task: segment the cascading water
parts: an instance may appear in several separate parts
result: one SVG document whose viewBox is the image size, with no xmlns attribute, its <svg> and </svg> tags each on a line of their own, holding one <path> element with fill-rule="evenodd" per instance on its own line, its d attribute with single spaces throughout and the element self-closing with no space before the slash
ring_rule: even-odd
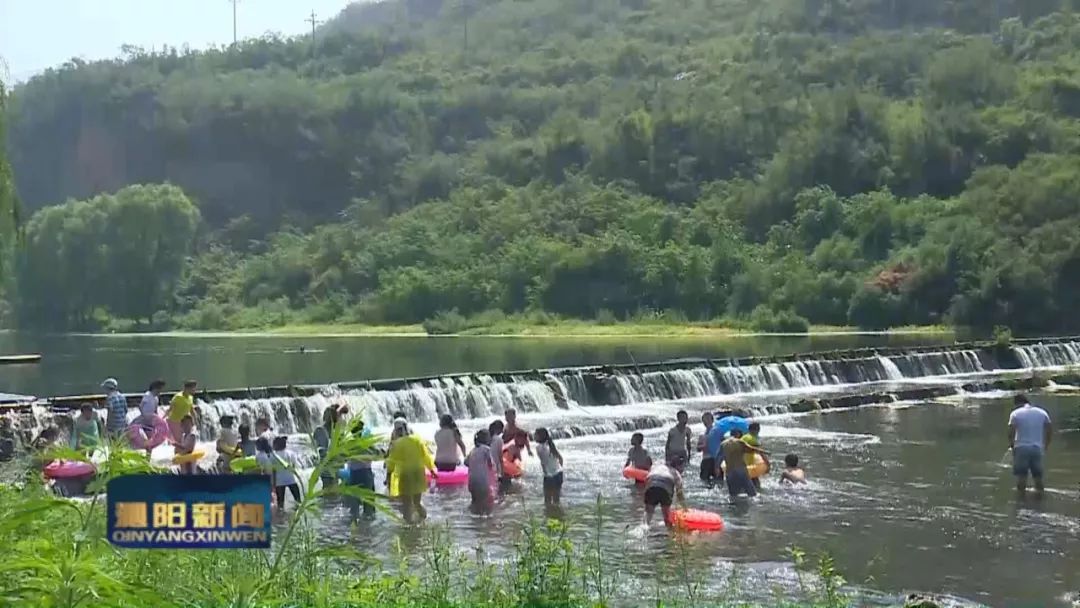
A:
<svg viewBox="0 0 1080 608">
<path fill-rule="evenodd" d="M 1060 343 L 1043 343 L 1019 346 L 1015 346 L 1011 349 L 1024 368 L 1049 367 L 1055 367 L 1080 364 L 1080 345 L 1074 342 L 1062 342 Z"/>
<path fill-rule="evenodd" d="M 511 407 L 525 414 L 580 410 L 580 406 L 633 404 L 721 396 L 743 396 L 774 392 L 812 393 L 813 389 L 881 382 L 898 382 L 920 378 L 975 374 L 1001 369 L 991 350 L 945 349 L 937 351 L 855 357 L 799 360 L 736 365 L 705 361 L 688 361 L 630 368 L 570 368 L 515 375 L 458 375 L 415 381 L 396 390 L 369 388 L 341 390 L 330 384 L 310 396 L 216 399 L 201 403 L 200 432 L 205 441 L 217 436 L 220 418 L 229 413 L 241 424 L 253 425 L 260 418 L 269 419 L 278 433 L 307 434 L 320 424 L 323 411 L 332 404 L 347 406 L 353 415 L 360 415 L 373 427 L 388 427 L 395 412 L 403 412 L 410 421 L 428 423 L 447 413 L 461 420 L 495 418 Z M 1056 367 L 1080 364 L 1080 344 L 1073 342 L 1055 342 L 1014 346 L 1015 361 L 1025 368 Z M 70 416 L 37 406 L 17 416 L 16 427 L 31 436 L 48 424 L 70 425 Z M 569 437 L 589 428 L 601 433 L 606 429 L 624 430 L 622 423 L 606 419 L 591 426 L 583 423 L 564 430 Z M 132 409 L 129 419 L 138 413 Z"/>
</svg>

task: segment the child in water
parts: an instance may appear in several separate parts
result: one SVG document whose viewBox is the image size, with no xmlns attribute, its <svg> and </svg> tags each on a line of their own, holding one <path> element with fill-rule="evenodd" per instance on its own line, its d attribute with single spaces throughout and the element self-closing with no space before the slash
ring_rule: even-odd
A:
<svg viewBox="0 0 1080 608">
<path fill-rule="evenodd" d="M 485 515 L 491 513 L 493 502 L 492 488 L 494 484 L 496 469 L 496 459 L 489 445 L 491 437 L 487 430 L 481 429 L 474 436 L 474 447 L 467 456 L 465 462 L 469 470 L 468 487 L 472 500 L 469 508 L 472 513 Z"/>
<path fill-rule="evenodd" d="M 799 466 L 799 457 L 794 454 L 789 454 L 785 456 L 785 470 L 781 472 L 780 481 L 782 482 L 795 485 L 806 483 L 805 473 L 804 469 Z"/>
<path fill-rule="evenodd" d="M 673 498 L 677 498 L 680 503 L 684 502 L 682 477 L 676 469 L 662 463 L 658 463 L 651 467 L 646 478 L 644 499 L 645 507 L 645 525 L 650 526 L 657 504 L 661 508 L 666 527 L 671 528 L 672 524 L 669 513 Z"/>
<path fill-rule="evenodd" d="M 631 466 L 636 469 L 647 471 L 651 469 L 652 465 L 652 459 L 650 453 L 643 446 L 644 437 L 642 433 L 636 432 L 631 437 L 631 446 L 628 452 L 626 462 L 623 468 Z"/>
<path fill-rule="evenodd" d="M 239 440 L 238 445 L 243 457 L 255 456 L 257 452 L 256 443 L 251 437 L 251 429 L 249 425 L 245 424 L 241 424 L 238 429 Z"/>
<path fill-rule="evenodd" d="M 293 472 L 297 466 L 296 456 L 287 448 L 287 437 L 283 435 L 274 438 L 273 445 L 274 452 L 272 462 L 274 474 L 274 488 L 278 510 L 284 510 L 285 490 L 288 489 L 295 501 L 300 503 L 301 497 L 300 488 Z"/>
<path fill-rule="evenodd" d="M 229 415 L 225 415 L 220 417 L 220 423 L 221 429 L 216 443 L 216 447 L 219 454 L 218 465 L 219 471 L 226 474 L 231 473 L 230 464 L 233 458 L 239 457 L 243 454 L 238 446 L 240 440 L 239 436 L 233 426 L 235 420 L 233 416 Z"/>
<path fill-rule="evenodd" d="M 504 423 L 497 419 L 490 424 L 488 430 L 490 441 L 490 447 L 495 463 L 495 472 L 500 492 L 504 491 L 510 484 L 510 478 L 504 474 L 503 468 L 502 457 L 504 446 L 502 435 L 504 428 Z"/>
<path fill-rule="evenodd" d="M 178 441 L 173 444 L 176 455 L 185 455 L 194 453 L 197 442 L 197 436 L 194 432 L 194 419 L 189 413 L 180 420 L 180 436 Z M 181 474 L 189 475 L 194 474 L 196 468 L 196 464 L 193 460 L 179 465 Z"/>
<path fill-rule="evenodd" d="M 541 427 L 535 431 L 534 436 L 537 446 L 536 453 L 541 465 L 544 476 L 543 483 L 545 506 L 556 506 L 560 504 L 561 498 L 561 489 L 564 480 L 563 471 L 563 458 L 554 444 L 546 428 Z"/>
<path fill-rule="evenodd" d="M 761 427 L 760 423 L 754 422 L 748 425 L 748 432 L 743 434 L 741 440 L 748 446 L 752 448 L 760 448 L 760 435 Z M 756 460 L 756 454 L 748 451 L 744 457 L 747 467 L 752 466 Z M 760 478 L 752 478 L 751 482 L 757 490 L 761 490 L 761 485 Z"/>
</svg>

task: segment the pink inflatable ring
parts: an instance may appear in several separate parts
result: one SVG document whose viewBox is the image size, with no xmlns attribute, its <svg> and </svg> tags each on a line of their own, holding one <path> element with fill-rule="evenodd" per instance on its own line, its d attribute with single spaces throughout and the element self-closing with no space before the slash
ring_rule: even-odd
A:
<svg viewBox="0 0 1080 608">
<path fill-rule="evenodd" d="M 93 464 L 87 462 L 58 460 L 51 462 L 43 468 L 44 476 L 51 479 L 64 479 L 88 476 L 92 475 L 96 473 L 96 469 Z"/>
<path fill-rule="evenodd" d="M 684 509 L 682 510 L 672 510 L 669 514 L 669 521 L 677 528 L 694 531 L 722 531 L 724 526 L 721 516 L 715 513 L 694 509 Z"/>
<path fill-rule="evenodd" d="M 636 468 L 632 466 L 628 466 L 624 468 L 622 473 L 624 478 L 632 480 L 638 483 L 644 483 L 648 475 L 648 471 L 646 470 Z"/>
<path fill-rule="evenodd" d="M 463 485 L 468 482 L 469 472 L 468 466 L 460 465 L 453 471 L 437 471 L 434 481 L 436 486 L 444 486 Z"/>
<path fill-rule="evenodd" d="M 136 449 L 142 450 L 155 448 L 165 442 L 169 435 L 170 431 L 168 424 L 162 417 L 154 415 L 152 421 L 151 426 L 147 427 L 140 423 L 142 417 L 138 418 L 129 425 L 127 429 L 127 435 L 130 443 Z"/>
</svg>

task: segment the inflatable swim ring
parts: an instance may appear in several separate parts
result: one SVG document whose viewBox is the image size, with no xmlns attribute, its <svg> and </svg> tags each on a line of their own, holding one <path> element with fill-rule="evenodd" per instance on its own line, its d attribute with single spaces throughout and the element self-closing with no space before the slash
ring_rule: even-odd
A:
<svg viewBox="0 0 1080 608">
<path fill-rule="evenodd" d="M 43 468 L 43 472 L 46 477 L 52 479 L 66 479 L 87 476 L 95 474 L 96 469 L 92 463 L 80 461 L 74 461 L 59 460 L 51 462 Z"/>
<path fill-rule="evenodd" d="M 724 435 L 737 428 L 738 429 L 745 433 L 749 431 L 749 421 L 745 418 L 738 416 L 725 416 L 716 422 L 715 426 L 719 428 Z"/>
<path fill-rule="evenodd" d="M 388 496 L 392 498 L 400 496 L 399 480 L 397 474 L 393 474 L 389 476 L 388 492 Z M 430 485 L 434 478 L 430 470 L 425 470 L 425 477 L 429 485 Z"/>
<path fill-rule="evenodd" d="M 671 524 L 677 528 L 694 531 L 721 531 L 724 526 L 723 521 L 720 515 L 715 513 L 694 509 L 683 509 L 669 511 L 669 520 Z"/>
<path fill-rule="evenodd" d="M 203 458 L 205 456 L 205 452 L 201 450 L 196 450 L 189 454 L 178 454 L 174 456 L 172 460 L 173 464 L 184 464 L 196 462 Z"/>
<path fill-rule="evenodd" d="M 435 486 L 446 486 L 463 485 L 468 483 L 469 471 L 468 466 L 460 465 L 453 471 L 446 472 L 438 471 L 434 480 Z"/>
<path fill-rule="evenodd" d="M 137 419 L 128 426 L 127 430 L 127 434 L 130 444 L 135 448 L 139 450 L 152 449 L 157 447 L 163 443 L 169 437 L 170 431 L 168 424 L 162 417 L 154 415 L 150 426 L 146 427 Z"/>
<path fill-rule="evenodd" d="M 754 463 L 747 466 L 748 472 L 752 480 L 753 479 L 760 478 L 769 472 L 770 466 L 765 461 L 760 454 L 755 454 Z M 721 466 L 723 471 L 726 473 L 726 462 L 722 462 Z"/>
<path fill-rule="evenodd" d="M 623 469 L 622 473 L 624 478 L 632 480 L 638 483 L 644 483 L 648 475 L 648 471 L 646 470 L 636 468 L 632 466 L 628 466 Z"/>
<path fill-rule="evenodd" d="M 523 474 L 523 467 L 521 462 L 512 460 L 507 452 L 504 452 L 502 462 L 504 475 L 511 478 L 520 478 Z"/>
<path fill-rule="evenodd" d="M 260 473 L 255 456 L 247 456 L 245 457 L 233 458 L 229 464 L 229 468 L 234 472 L 241 473 L 256 474 Z"/>
</svg>

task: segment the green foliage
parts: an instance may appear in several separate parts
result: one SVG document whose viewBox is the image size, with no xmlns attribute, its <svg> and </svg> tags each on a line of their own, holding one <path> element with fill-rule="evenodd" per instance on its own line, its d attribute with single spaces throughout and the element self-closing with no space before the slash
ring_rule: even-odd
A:
<svg viewBox="0 0 1080 608">
<path fill-rule="evenodd" d="M 0 268 L 4 268 L 8 265 L 11 251 L 14 244 L 13 239 L 20 227 L 20 207 L 16 194 L 16 186 L 7 154 L 7 150 L 3 144 L 6 140 L 6 122 L 8 118 L 7 106 L 8 102 L 8 92 L 2 80 L 0 80 Z M 0 66 L 4 65 L 0 59 Z"/>
<path fill-rule="evenodd" d="M 764 306 L 756 307 L 750 317 L 750 325 L 755 331 L 777 333 L 806 333 L 809 329 L 808 321 L 789 310 L 775 312 Z"/>
<path fill-rule="evenodd" d="M 112 195 L 100 195 L 88 201 L 74 201 L 41 210 L 32 217 L 26 228 L 26 245 L 19 258 L 18 274 L 19 317 L 27 324 L 79 329 L 91 327 L 99 310 L 116 317 L 149 320 L 158 311 L 171 308 L 174 290 L 186 263 L 200 218 L 199 211 L 180 189 L 170 185 L 127 187 Z"/>
<path fill-rule="evenodd" d="M 1080 250 L 1076 236 L 1080 127 L 1080 72 L 1073 49 L 1080 38 L 1080 16 L 1063 0 L 816 0 L 697 0 L 673 6 L 638 1 L 492 0 L 470 8 L 468 49 L 463 48 L 461 11 L 434 0 L 350 6 L 312 41 L 269 37 L 200 52 L 126 50 L 122 59 L 87 63 L 76 60 L 33 78 L 7 98 L 8 148 L 22 198 L 34 209 L 72 198 L 91 199 L 125 184 L 173 182 L 197 201 L 209 227 L 178 277 L 172 251 L 166 285 L 146 283 L 147 256 L 114 255 L 93 246 L 111 225 L 100 204 L 37 213 L 24 272 L 19 274 L 17 311 L 22 322 L 60 328 L 126 324 L 221 329 L 346 321 L 381 324 L 423 323 L 432 333 L 461 332 L 480 314 L 559 316 L 608 322 L 658 310 L 669 320 L 748 319 L 754 327 L 799 329 L 806 323 L 868 327 L 952 323 L 986 332 L 999 323 L 1023 332 L 1080 330 Z M 159 225 L 127 212 L 118 227 L 132 250 Z"/>
</svg>

